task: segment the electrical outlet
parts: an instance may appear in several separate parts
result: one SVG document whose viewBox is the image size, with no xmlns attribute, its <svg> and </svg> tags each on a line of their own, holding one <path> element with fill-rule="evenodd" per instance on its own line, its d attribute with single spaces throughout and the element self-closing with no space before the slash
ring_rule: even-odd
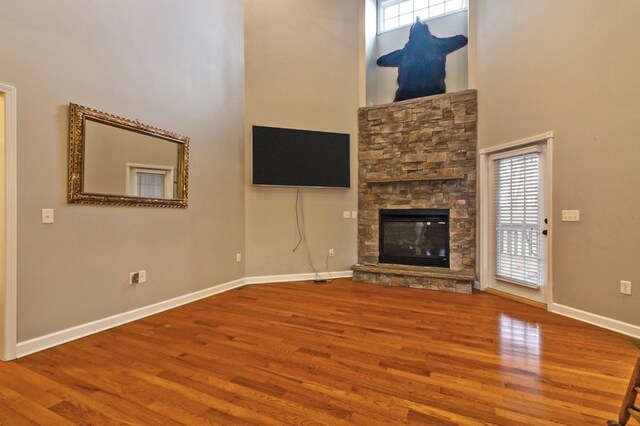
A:
<svg viewBox="0 0 640 426">
<path fill-rule="evenodd" d="M 620 293 L 628 295 L 631 295 L 631 282 L 629 281 L 620 280 Z"/>
<path fill-rule="evenodd" d="M 242 257 L 241 253 L 237 253 L 236 256 L 236 262 L 241 262 L 242 258 Z"/>
<path fill-rule="evenodd" d="M 357 219 L 358 215 L 358 212 L 355 210 L 351 212 L 351 218 L 353 219 Z"/>
<path fill-rule="evenodd" d="M 329 249 L 328 253 L 329 257 L 334 257 L 334 249 Z"/>
<path fill-rule="evenodd" d="M 146 282 L 146 270 L 143 270 L 138 272 L 139 276 L 139 283 L 143 283 Z"/>
<path fill-rule="evenodd" d="M 129 285 L 134 285 L 139 283 L 140 276 L 139 272 L 131 272 L 129 278 Z"/>
</svg>

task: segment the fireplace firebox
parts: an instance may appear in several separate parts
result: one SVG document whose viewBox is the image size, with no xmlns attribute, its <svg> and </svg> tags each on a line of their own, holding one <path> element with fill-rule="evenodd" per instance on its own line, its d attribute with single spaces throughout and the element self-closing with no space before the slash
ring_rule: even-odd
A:
<svg viewBox="0 0 640 426">
<path fill-rule="evenodd" d="M 443 209 L 380 209 L 379 214 L 379 262 L 397 264 L 441 267 L 449 268 L 449 210 Z"/>
</svg>

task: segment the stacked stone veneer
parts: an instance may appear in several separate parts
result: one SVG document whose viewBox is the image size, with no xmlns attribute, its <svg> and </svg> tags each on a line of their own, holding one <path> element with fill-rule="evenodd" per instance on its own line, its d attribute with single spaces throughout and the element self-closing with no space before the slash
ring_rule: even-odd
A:
<svg viewBox="0 0 640 426">
<path fill-rule="evenodd" d="M 467 293 L 471 292 L 474 276 L 476 252 L 476 182 L 477 94 L 474 89 L 458 92 L 363 108 L 359 109 L 359 205 L 358 228 L 358 264 L 353 267 L 355 281 L 425 288 Z M 406 209 L 411 208 L 450 209 L 450 268 L 411 267 L 388 265 L 370 266 L 378 263 L 379 209 Z"/>
</svg>

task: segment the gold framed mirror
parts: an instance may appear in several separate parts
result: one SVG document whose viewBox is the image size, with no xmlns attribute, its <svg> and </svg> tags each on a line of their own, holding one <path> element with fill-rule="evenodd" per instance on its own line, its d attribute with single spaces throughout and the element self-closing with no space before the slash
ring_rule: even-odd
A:
<svg viewBox="0 0 640 426">
<path fill-rule="evenodd" d="M 68 177 L 68 203 L 83 204 L 185 208 L 188 204 L 188 172 L 189 138 L 134 121 L 71 103 L 70 108 L 69 164 Z"/>
</svg>

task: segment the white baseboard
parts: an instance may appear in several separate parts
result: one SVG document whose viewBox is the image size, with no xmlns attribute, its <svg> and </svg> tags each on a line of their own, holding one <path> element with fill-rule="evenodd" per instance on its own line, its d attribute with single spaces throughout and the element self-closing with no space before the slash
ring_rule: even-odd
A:
<svg viewBox="0 0 640 426">
<path fill-rule="evenodd" d="M 552 312 L 597 326 L 636 338 L 640 339 L 640 326 L 638 326 L 602 316 L 563 305 L 555 303 L 552 303 L 548 309 Z"/>
<path fill-rule="evenodd" d="M 297 274 L 279 275 L 265 276 L 249 277 L 245 278 L 245 284 L 258 284 L 271 283 L 314 280 L 316 277 L 316 273 L 307 273 L 303 274 Z M 350 271 L 340 271 L 319 273 L 320 278 L 324 279 L 337 278 L 351 278 L 353 275 L 353 271 L 349 270 Z"/>
<path fill-rule="evenodd" d="M 87 323 L 18 343 L 16 354 L 18 358 L 121 325 L 217 294 L 250 284 L 261 284 L 312 280 L 317 277 L 313 272 L 303 274 L 295 274 L 249 277 L 214 286 L 209 288 L 144 307 Z M 636 338 L 640 339 L 640 326 L 626 323 L 556 303 L 551 303 L 549 311 Z M 353 276 L 353 271 L 338 271 L 329 273 L 321 273 L 320 277 L 324 279 L 335 278 L 349 278 Z"/>
<path fill-rule="evenodd" d="M 31 354 L 93 334 L 152 315 L 217 294 L 250 284 L 260 284 L 284 282 L 312 280 L 317 276 L 313 273 L 303 274 L 280 275 L 244 278 L 218 285 L 192 293 L 154 304 L 73 327 L 18 343 L 16 347 L 16 357 L 19 358 Z M 322 279 L 352 277 L 352 271 L 339 271 L 328 273 L 320 273 Z"/>
<path fill-rule="evenodd" d="M 16 354 L 18 358 L 55 346 L 93 334 L 127 323 L 152 315 L 189 303 L 217 294 L 245 285 L 245 279 L 239 279 L 175 298 L 126 312 L 73 327 L 18 343 Z"/>
</svg>

